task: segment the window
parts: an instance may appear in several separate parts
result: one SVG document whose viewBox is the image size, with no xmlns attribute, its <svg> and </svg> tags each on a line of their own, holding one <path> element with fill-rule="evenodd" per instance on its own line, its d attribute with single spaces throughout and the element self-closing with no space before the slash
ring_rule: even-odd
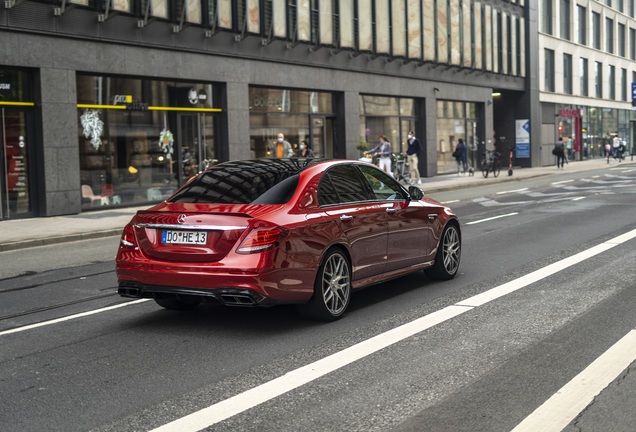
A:
<svg viewBox="0 0 636 432">
<path fill-rule="evenodd" d="M 592 11 L 591 29 L 592 43 L 592 47 L 597 49 L 601 49 L 600 22 L 600 14 Z"/>
<path fill-rule="evenodd" d="M 572 55 L 568 54 L 563 54 L 563 92 L 568 94 L 572 94 Z"/>
<path fill-rule="evenodd" d="M 602 63 L 600 62 L 595 62 L 595 96 L 598 98 L 602 98 L 602 67 Z"/>
<path fill-rule="evenodd" d="M 617 0 L 617 4 L 616 7 L 619 12 L 623 13 L 624 11 L 624 0 Z"/>
<path fill-rule="evenodd" d="M 625 25 L 623 24 L 618 24 L 617 39 L 618 51 L 618 55 L 625 57 Z"/>
<path fill-rule="evenodd" d="M 584 58 L 580 58 L 579 67 L 580 65 L 580 94 L 583 96 L 588 96 L 588 60 Z"/>
<path fill-rule="evenodd" d="M 545 59 L 545 81 L 544 90 L 554 92 L 555 88 L 554 82 L 555 70 L 554 66 L 555 64 L 554 51 L 549 49 L 545 49 L 544 55 Z"/>
<path fill-rule="evenodd" d="M 627 101 L 627 70 L 623 68 L 621 70 L 621 100 L 623 101 Z"/>
<path fill-rule="evenodd" d="M 586 32 L 586 8 L 579 5 L 577 5 L 576 26 L 575 33 L 576 42 L 580 44 L 585 45 L 587 41 L 586 40 L 587 37 Z"/>
<path fill-rule="evenodd" d="M 613 21 L 612 19 L 606 18 L 606 32 L 605 36 L 606 42 L 606 51 L 609 53 L 614 53 L 614 38 L 613 25 Z"/>
<path fill-rule="evenodd" d="M 542 0 L 542 14 L 541 31 L 548 34 L 552 34 L 552 0 Z"/>
<path fill-rule="evenodd" d="M 609 64 L 608 69 L 608 78 L 609 94 L 609 98 L 613 100 L 615 99 L 615 66 Z"/>
<path fill-rule="evenodd" d="M 560 0 L 560 37 L 563 39 L 570 40 L 570 0 Z"/>
<path fill-rule="evenodd" d="M 323 175 L 321 182 L 321 186 L 324 181 L 330 180 L 335 188 L 339 199 L 338 202 L 342 203 L 359 202 L 366 201 L 369 199 L 358 175 L 352 166 L 346 165 L 341 165 L 333 168 L 328 171 L 327 175 Z M 321 199 L 319 195 L 319 203 L 329 201 L 329 199 Z"/>
<path fill-rule="evenodd" d="M 612 1 L 610 0 L 604 0 L 604 4 L 610 7 L 612 6 Z"/>
<path fill-rule="evenodd" d="M 634 18 L 634 0 L 628 0 L 628 13 L 630 17 Z"/>
<path fill-rule="evenodd" d="M 631 28 L 629 29 L 629 33 L 630 59 L 632 60 L 636 60 L 636 30 Z"/>
<path fill-rule="evenodd" d="M 398 183 L 386 173 L 370 166 L 359 165 L 357 166 L 364 176 L 377 200 L 388 200 L 392 201 L 397 200 L 405 200 L 402 189 Z"/>
</svg>

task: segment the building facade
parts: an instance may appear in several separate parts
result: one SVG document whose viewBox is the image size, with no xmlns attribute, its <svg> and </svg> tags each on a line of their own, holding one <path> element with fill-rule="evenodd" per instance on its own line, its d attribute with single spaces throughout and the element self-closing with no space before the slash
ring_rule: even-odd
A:
<svg viewBox="0 0 636 432">
<path fill-rule="evenodd" d="M 514 145 L 515 120 L 530 120 L 530 150 L 515 162 L 522 166 L 537 166 L 540 145 L 538 87 L 536 8 L 528 4 L 495 0 L 134 0 L 66 0 L 61 1 L 7 0 L 0 9 L 0 108 L 2 116 L 1 219 L 60 215 L 110 207 L 151 204 L 166 198 L 204 167 L 221 161 L 276 156 L 273 143 L 280 132 L 296 151 L 304 139 L 318 157 L 359 159 L 359 141 L 375 146 L 381 134 L 388 137 L 395 152 L 406 151 L 406 133 L 413 129 L 424 146 L 419 168 L 422 176 L 433 176 L 457 170 L 451 154 L 460 137 L 468 144 L 471 162 L 477 165 L 483 150 Z"/>
<path fill-rule="evenodd" d="M 605 146 L 613 141 L 615 136 L 626 143 L 630 152 L 633 146 L 633 122 L 636 112 L 632 111 L 632 83 L 636 83 L 636 25 L 634 0 L 541 0 L 539 4 L 539 47 L 541 119 L 541 165 L 555 163 L 551 151 L 559 136 L 566 141 L 569 155 L 574 158 L 606 157 Z"/>
</svg>

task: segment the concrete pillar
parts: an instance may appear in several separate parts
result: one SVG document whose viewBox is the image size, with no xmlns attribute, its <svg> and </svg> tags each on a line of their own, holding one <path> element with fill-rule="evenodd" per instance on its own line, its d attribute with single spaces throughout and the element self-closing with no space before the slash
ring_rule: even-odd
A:
<svg viewBox="0 0 636 432">
<path fill-rule="evenodd" d="M 227 134 L 229 150 L 229 160 L 244 160 L 252 158 L 250 151 L 249 110 L 249 85 L 244 82 L 228 82 L 226 88 L 227 111 L 224 117 L 227 123 Z"/>
</svg>

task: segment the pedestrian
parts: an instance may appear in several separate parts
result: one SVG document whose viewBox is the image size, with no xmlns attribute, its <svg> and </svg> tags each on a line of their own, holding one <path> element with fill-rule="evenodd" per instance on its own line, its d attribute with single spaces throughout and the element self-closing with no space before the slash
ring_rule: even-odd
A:
<svg viewBox="0 0 636 432">
<path fill-rule="evenodd" d="M 560 137 L 554 148 L 553 153 L 557 158 L 557 169 L 564 169 L 565 151 L 564 153 L 565 148 L 564 146 L 563 139 Z"/>
<path fill-rule="evenodd" d="M 620 139 L 618 136 L 618 132 L 613 139 L 612 151 L 613 157 L 616 160 L 618 156 L 618 150 L 620 146 Z"/>
<path fill-rule="evenodd" d="M 608 141 L 605 145 L 605 151 L 607 159 L 607 163 L 609 164 L 609 162 L 611 151 L 611 146 Z"/>
<path fill-rule="evenodd" d="M 276 154 L 276 158 L 289 158 L 294 156 L 294 153 L 291 144 L 284 139 L 284 135 L 280 132 L 277 137 Z"/>
<path fill-rule="evenodd" d="M 460 138 L 458 141 L 456 148 L 453 154 L 456 158 L 457 164 L 458 175 L 467 174 L 467 148 L 462 139 Z"/>
<path fill-rule="evenodd" d="M 420 141 L 415 136 L 414 131 L 408 131 L 408 140 L 407 159 L 408 161 L 411 179 L 411 183 L 413 183 L 417 180 L 418 185 L 422 183 L 421 180 L 418 167 L 419 161 L 419 155 L 422 151 L 422 147 Z"/>
<path fill-rule="evenodd" d="M 623 156 L 625 149 L 625 143 L 624 141 L 620 141 L 620 143 L 617 152 L 619 162 L 621 162 L 623 158 Z"/>
<path fill-rule="evenodd" d="M 300 143 L 299 150 L 297 157 L 310 158 L 314 158 L 315 156 L 313 152 L 309 147 L 308 141 L 304 140 Z"/>
<path fill-rule="evenodd" d="M 392 152 L 390 143 L 385 135 L 380 135 L 380 142 L 377 146 L 372 149 L 368 150 L 367 155 L 376 151 L 380 153 L 379 163 L 379 167 L 386 172 L 392 176 L 391 163 L 391 158 Z"/>
</svg>

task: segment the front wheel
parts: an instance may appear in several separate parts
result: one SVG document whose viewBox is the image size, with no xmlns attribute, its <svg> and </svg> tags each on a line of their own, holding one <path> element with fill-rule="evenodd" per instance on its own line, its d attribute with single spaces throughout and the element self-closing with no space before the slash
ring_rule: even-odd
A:
<svg viewBox="0 0 636 432">
<path fill-rule="evenodd" d="M 495 161 L 493 165 L 493 169 L 492 170 L 494 177 L 498 177 L 498 176 L 500 173 L 501 169 L 501 165 L 500 161 Z"/>
<path fill-rule="evenodd" d="M 459 230 L 456 225 L 451 224 L 446 227 L 443 232 L 439 243 L 433 266 L 424 270 L 426 275 L 431 279 L 442 280 L 448 280 L 453 278 L 456 274 L 459 268 L 461 253 L 461 243 Z"/>
<path fill-rule="evenodd" d="M 323 321 L 334 321 L 340 318 L 344 313 L 349 304 L 351 293 L 351 267 L 347 258 L 341 250 L 337 248 L 333 248 L 328 251 L 319 268 L 314 287 L 314 294 L 308 303 L 298 306 L 299 313 L 305 318 Z"/>
</svg>

